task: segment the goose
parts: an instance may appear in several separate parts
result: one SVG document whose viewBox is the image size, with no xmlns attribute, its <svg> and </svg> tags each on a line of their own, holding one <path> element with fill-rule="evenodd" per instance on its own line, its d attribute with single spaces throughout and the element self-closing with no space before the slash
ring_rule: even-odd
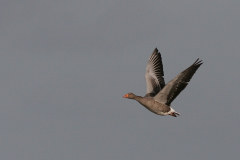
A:
<svg viewBox="0 0 240 160">
<path fill-rule="evenodd" d="M 147 64 L 145 76 L 147 87 L 146 94 L 144 97 L 138 96 L 132 93 L 128 93 L 122 97 L 125 98 L 132 99 L 137 101 L 147 109 L 152 112 L 158 115 L 164 116 L 169 115 L 175 117 L 180 116 L 180 114 L 170 107 L 173 100 L 179 95 L 181 91 L 185 89 L 192 77 L 200 66 L 203 64 L 202 60 L 197 59 L 192 65 L 183 71 L 165 85 L 165 81 L 163 77 L 164 75 L 162 60 L 161 54 L 160 53 L 156 47 L 149 59 Z"/>
</svg>

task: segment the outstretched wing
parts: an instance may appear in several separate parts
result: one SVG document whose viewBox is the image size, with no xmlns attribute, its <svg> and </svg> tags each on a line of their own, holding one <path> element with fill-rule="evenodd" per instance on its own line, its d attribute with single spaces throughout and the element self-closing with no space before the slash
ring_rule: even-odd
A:
<svg viewBox="0 0 240 160">
<path fill-rule="evenodd" d="M 167 83 L 167 84 L 154 98 L 155 100 L 159 102 L 167 105 L 170 106 L 171 102 L 179 95 L 182 90 L 184 90 L 190 80 L 198 68 L 202 65 L 202 61 L 198 61 L 200 60 L 198 58 L 191 66 L 182 72 L 174 78 L 174 79 Z"/>
<path fill-rule="evenodd" d="M 145 97 L 149 97 L 147 96 L 153 97 L 157 94 L 158 94 L 161 89 L 165 86 L 165 82 L 163 77 L 164 75 L 162 61 L 161 55 L 157 48 L 156 47 L 149 59 L 146 69 L 145 77 L 147 86 L 147 89 Z"/>
</svg>

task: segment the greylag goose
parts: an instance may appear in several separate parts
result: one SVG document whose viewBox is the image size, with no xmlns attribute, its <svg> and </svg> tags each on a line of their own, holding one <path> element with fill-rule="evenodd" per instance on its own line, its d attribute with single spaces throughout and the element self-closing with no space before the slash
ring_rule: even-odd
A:
<svg viewBox="0 0 240 160">
<path fill-rule="evenodd" d="M 188 83 L 196 71 L 202 64 L 202 60 L 197 59 L 191 66 L 179 74 L 165 85 L 164 77 L 163 79 L 164 74 L 161 55 L 157 48 L 156 47 L 149 59 L 147 64 L 145 76 L 147 87 L 146 95 L 144 97 L 138 96 L 132 93 L 128 93 L 122 97 L 125 97 L 123 98 L 133 99 L 137 101 L 142 105 L 148 109 L 150 111 L 158 115 L 163 115 L 161 116 L 170 115 L 176 117 L 180 115 L 180 114 L 170 107 L 172 102 L 188 84 Z"/>
</svg>

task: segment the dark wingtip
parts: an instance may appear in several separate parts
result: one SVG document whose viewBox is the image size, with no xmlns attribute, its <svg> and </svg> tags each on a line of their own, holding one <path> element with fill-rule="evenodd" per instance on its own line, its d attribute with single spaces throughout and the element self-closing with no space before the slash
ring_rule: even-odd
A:
<svg viewBox="0 0 240 160">
<path fill-rule="evenodd" d="M 192 64 L 195 66 L 199 66 L 203 64 L 202 60 L 199 60 L 199 58 Z"/>
</svg>

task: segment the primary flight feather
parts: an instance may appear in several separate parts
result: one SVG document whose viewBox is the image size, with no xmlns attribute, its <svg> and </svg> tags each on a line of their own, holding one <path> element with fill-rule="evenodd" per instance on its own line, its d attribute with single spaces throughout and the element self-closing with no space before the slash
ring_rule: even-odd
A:
<svg viewBox="0 0 240 160">
<path fill-rule="evenodd" d="M 149 59 L 147 64 L 145 76 L 147 87 L 146 95 L 144 97 L 138 96 L 132 93 L 129 93 L 123 96 L 124 98 L 133 99 L 137 101 L 149 110 L 156 114 L 164 116 L 166 115 L 170 115 L 175 117 L 180 114 L 170 107 L 172 102 L 188 84 L 194 74 L 199 67 L 203 64 L 201 60 L 197 59 L 192 65 L 179 74 L 165 85 L 165 82 L 163 77 L 164 75 L 162 60 L 161 54 L 160 53 L 156 47 Z"/>
</svg>

